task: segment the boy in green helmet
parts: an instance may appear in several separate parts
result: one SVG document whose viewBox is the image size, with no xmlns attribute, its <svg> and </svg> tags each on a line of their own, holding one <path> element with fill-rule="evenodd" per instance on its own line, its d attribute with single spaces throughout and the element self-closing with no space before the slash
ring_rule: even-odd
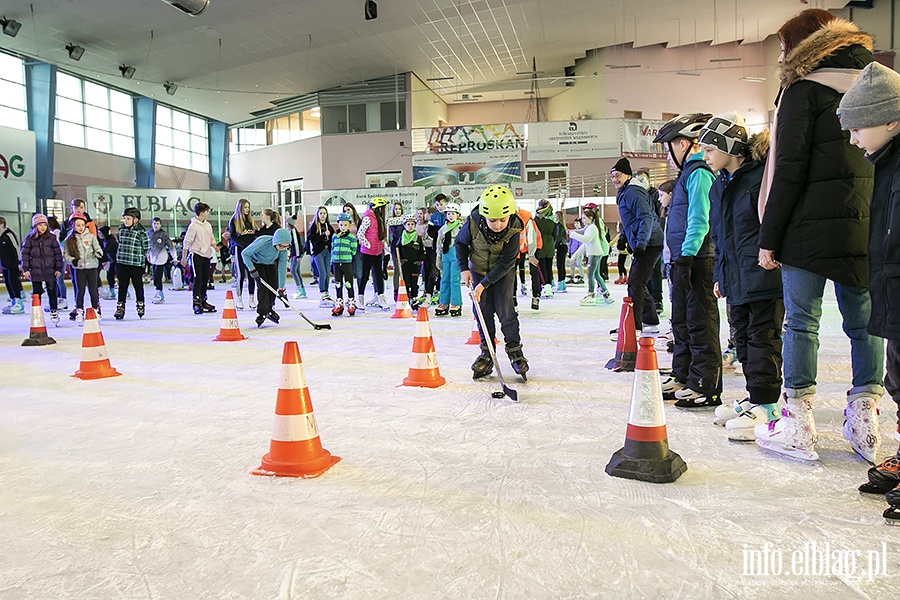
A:
<svg viewBox="0 0 900 600">
<path fill-rule="evenodd" d="M 481 195 L 478 203 L 456 237 L 457 258 L 461 274 L 461 284 L 474 287 L 474 298 L 480 305 L 485 320 L 484 324 L 479 323 L 481 354 L 472 366 L 474 380 L 492 373 L 493 367 L 487 343 L 494 343 L 496 328 L 494 315 L 499 319 L 507 353 L 513 369 L 525 380 L 529 365 L 522 352 L 518 317 L 515 307 L 515 266 L 519 248 L 519 234 L 523 228 L 523 223 L 517 214 L 513 195 L 507 187 L 499 185 L 489 186 Z"/>
</svg>

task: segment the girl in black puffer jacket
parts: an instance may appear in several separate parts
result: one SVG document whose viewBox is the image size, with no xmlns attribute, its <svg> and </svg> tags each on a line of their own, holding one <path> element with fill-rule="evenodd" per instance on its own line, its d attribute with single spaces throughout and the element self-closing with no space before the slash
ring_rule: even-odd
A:
<svg viewBox="0 0 900 600">
<path fill-rule="evenodd" d="M 22 269 L 26 278 L 32 281 L 33 293 L 42 295 L 45 285 L 47 290 L 51 312 L 51 319 L 54 325 L 58 325 L 58 299 L 56 285 L 56 281 L 63 269 L 63 259 L 60 245 L 56 237 L 49 232 L 48 218 L 42 214 L 35 214 L 32 219 L 33 230 L 24 238 L 22 253 Z"/>
</svg>

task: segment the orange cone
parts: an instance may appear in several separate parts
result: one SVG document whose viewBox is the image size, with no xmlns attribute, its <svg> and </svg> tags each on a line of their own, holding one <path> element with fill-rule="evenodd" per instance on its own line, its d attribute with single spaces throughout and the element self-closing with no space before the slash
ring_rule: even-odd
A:
<svg viewBox="0 0 900 600">
<path fill-rule="evenodd" d="M 473 318 L 473 328 L 469 338 L 465 343 L 465 345 L 480 345 L 480 337 L 477 318 Z M 495 346 L 500 342 L 495 338 L 494 342 Z"/>
<path fill-rule="evenodd" d="M 637 347 L 633 313 L 633 305 L 630 297 L 624 297 L 618 328 L 615 357 L 607 362 L 604 368 L 617 372 L 634 372 Z"/>
<path fill-rule="evenodd" d="M 399 281 L 398 298 L 395 306 L 395 310 L 391 318 L 397 319 L 414 318 L 409 304 L 407 291 L 404 280 L 401 277 Z"/>
<path fill-rule="evenodd" d="M 225 306 L 222 313 L 222 321 L 219 334 L 212 341 L 223 341 L 227 342 L 236 341 L 241 341 L 248 338 L 242 335 L 234 305 L 233 293 L 229 290 L 226 294 L 225 302 Z"/>
<path fill-rule="evenodd" d="M 89 307 L 85 312 L 85 316 L 80 367 L 73 376 L 85 380 L 91 380 L 118 376 L 122 375 L 111 366 L 105 344 L 94 309 Z"/>
<path fill-rule="evenodd" d="M 403 381 L 403 386 L 409 386 L 435 388 L 445 384 L 446 380 L 441 376 L 435 353 L 435 348 L 428 318 L 428 310 L 424 307 L 419 307 L 418 312 L 416 326 L 412 349 L 412 356 L 407 376 Z"/>
<path fill-rule="evenodd" d="M 668 445 L 663 403 L 654 338 L 641 336 L 640 347 L 637 353 L 636 366 L 631 403 L 624 447 L 614 454 L 604 470 L 612 476 L 657 483 L 673 482 L 688 469 L 680 455 L 671 451 Z"/>
<path fill-rule="evenodd" d="M 22 342 L 22 346 L 39 346 L 55 344 L 56 340 L 52 337 L 48 336 L 41 306 L 40 296 L 37 294 L 32 294 L 32 309 L 30 330 L 29 337 Z"/>
<path fill-rule="evenodd" d="M 269 453 L 262 458 L 261 466 L 249 473 L 255 475 L 312 478 L 317 477 L 341 460 L 322 447 L 297 343 L 292 341 L 284 343 L 281 378 L 276 401 L 275 418 Z"/>
</svg>

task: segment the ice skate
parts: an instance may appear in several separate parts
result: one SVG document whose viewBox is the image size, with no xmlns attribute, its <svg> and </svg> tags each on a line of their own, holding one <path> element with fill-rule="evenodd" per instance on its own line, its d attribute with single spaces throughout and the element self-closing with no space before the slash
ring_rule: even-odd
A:
<svg viewBox="0 0 900 600">
<path fill-rule="evenodd" d="M 451 317 L 461 317 L 462 315 L 462 306 L 450 306 L 449 313 Z"/>
<path fill-rule="evenodd" d="M 791 457 L 809 461 L 817 461 L 819 457 L 815 450 L 817 439 L 817 434 L 812 412 L 811 399 L 813 395 L 809 394 L 798 398 L 786 398 L 786 404 L 781 411 L 781 418 L 765 424 L 757 425 L 754 429 L 757 445 L 765 449 Z"/>
<path fill-rule="evenodd" d="M 101 292 L 100 294 L 101 298 L 111 300 L 115 299 L 115 293 L 113 287 L 108 287 L 106 288 L 101 288 Z"/>
<path fill-rule="evenodd" d="M 347 312 L 348 316 L 354 316 L 357 310 L 355 300 L 351 298 L 347 302 Z"/>
<path fill-rule="evenodd" d="M 434 306 L 438 304 L 439 300 L 439 296 L 438 295 L 434 295 L 430 297 L 429 301 L 429 305 Z"/>
<path fill-rule="evenodd" d="M 155 295 L 151 301 L 154 304 L 160 304 L 165 302 L 164 296 L 162 291 L 160 290 L 161 291 L 157 291 Z"/>
<path fill-rule="evenodd" d="M 761 424 L 766 425 L 770 422 L 778 418 L 779 413 L 775 404 L 763 404 L 761 405 L 751 405 L 749 409 L 742 411 L 740 415 L 734 419 L 728 420 L 725 424 L 728 439 L 736 441 L 755 441 L 755 426 Z"/>
<path fill-rule="evenodd" d="M 436 308 L 434 312 L 435 316 L 447 316 L 449 313 L 449 308 L 447 305 L 443 305 L 439 304 Z"/>
<path fill-rule="evenodd" d="M 201 305 L 205 313 L 206 312 L 215 312 L 217 311 L 216 307 L 207 302 L 206 299 L 205 299 L 201 301 Z"/>
<path fill-rule="evenodd" d="M 142 319 L 145 313 L 145 305 L 144 301 L 137 301 L 136 304 L 136 312 L 138 316 L 138 317 Z"/>
<path fill-rule="evenodd" d="M 723 353 L 723 358 L 722 362 L 723 364 L 723 368 L 733 368 L 734 363 L 737 361 L 737 357 L 736 350 L 733 345 L 729 343 L 728 347 Z"/>
<path fill-rule="evenodd" d="M 674 406 L 681 409 L 699 409 L 720 406 L 722 403 L 719 395 L 709 395 L 699 392 L 688 387 L 684 388 L 673 393 L 676 400 Z"/>
<path fill-rule="evenodd" d="M 883 512 L 883 517 L 885 520 L 886 524 L 894 526 L 900 525 L 900 489 L 894 489 L 886 494 L 886 498 L 890 506 Z"/>
<path fill-rule="evenodd" d="M 567 285 L 565 281 L 562 281 L 558 282 L 557 287 L 555 291 L 555 293 L 562 294 L 567 293 Z"/>
<path fill-rule="evenodd" d="M 610 341 L 616 342 L 618 338 L 618 329 L 616 328 L 609 331 L 609 337 Z"/>
<path fill-rule="evenodd" d="M 527 295 L 527 292 L 525 284 L 523 283 L 524 284 L 520 284 L 520 295 L 524 297 L 525 296 Z"/>
<path fill-rule="evenodd" d="M 15 299 L 10 299 L 8 306 L 4 307 L 0 312 L 0 313 L 5 314 L 11 314 L 12 309 L 17 303 Z"/>
<path fill-rule="evenodd" d="M 734 371 L 736 376 L 743 376 L 744 374 L 742 365 L 743 364 L 738 361 L 733 362 Z"/>
<path fill-rule="evenodd" d="M 522 353 L 522 344 L 507 344 L 506 347 L 507 356 L 514 371 L 525 381 L 527 381 L 526 374 L 529 368 L 527 360 Z"/>
<path fill-rule="evenodd" d="M 565 282 L 567 285 L 571 285 L 574 284 L 574 278 L 570 275 L 566 277 Z"/>
<path fill-rule="evenodd" d="M 192 309 L 194 314 L 197 315 L 202 315 L 204 311 L 203 312 L 203 307 L 201 302 L 195 299 L 192 305 Z"/>
<path fill-rule="evenodd" d="M 260 328 L 265 321 L 266 320 L 266 316 L 264 315 L 260 315 L 258 314 L 255 319 L 258 328 Z"/>
<path fill-rule="evenodd" d="M 382 311 L 390 311 L 391 308 L 385 297 L 383 293 L 378 295 L 378 302 L 377 306 L 379 306 Z"/>
<path fill-rule="evenodd" d="M 84 309 L 77 309 L 76 308 L 77 312 L 75 319 L 77 325 L 79 326 L 83 326 L 84 322 Z"/>
<path fill-rule="evenodd" d="M 299 289 L 292 295 L 292 299 L 298 300 L 301 299 L 305 299 L 307 296 L 305 289 Z"/>
<path fill-rule="evenodd" d="M 17 299 L 14 304 L 11 308 L 9 314 L 24 314 L 25 310 L 24 307 L 24 303 L 22 299 Z"/>
<path fill-rule="evenodd" d="M 67 300 L 65 297 L 61 297 L 58 301 L 58 310 L 68 310 Z"/>
<path fill-rule="evenodd" d="M 117 320 L 123 320 L 125 315 L 125 302 L 117 302 L 116 310 L 113 317 Z"/>
<path fill-rule="evenodd" d="M 487 376 L 491 374 L 493 370 L 493 362 L 491 358 L 489 350 L 486 346 L 482 345 L 481 348 L 481 353 L 471 367 L 473 374 L 473 379 L 479 379 Z"/>
<path fill-rule="evenodd" d="M 235 308 L 239 310 L 244 310 L 244 306 L 242 298 L 242 294 L 239 293 L 235 295 Z"/>
<path fill-rule="evenodd" d="M 644 334 L 656 336 L 660 333 L 659 324 L 654 325 L 648 324 L 642 324 L 642 331 Z"/>
<path fill-rule="evenodd" d="M 664 400 L 675 400 L 676 398 L 675 394 L 686 386 L 672 376 L 669 376 L 661 382 L 662 395 Z"/>
<path fill-rule="evenodd" d="M 272 309 L 271 309 L 265 314 L 265 318 L 271 321 L 277 325 L 280 321 L 280 316 Z"/>
<path fill-rule="evenodd" d="M 258 304 L 257 298 L 255 293 L 250 293 L 249 296 L 249 301 L 248 303 L 250 308 L 256 308 Z"/>
<path fill-rule="evenodd" d="M 884 461 L 879 465 L 869 468 L 867 475 L 869 480 L 857 488 L 861 493 L 874 494 L 885 494 L 900 485 L 900 454 L 895 454 Z"/>
<path fill-rule="evenodd" d="M 334 317 L 338 317 L 342 315 L 344 311 L 343 303 L 339 302 L 335 304 L 331 311 L 331 315 Z"/>
<path fill-rule="evenodd" d="M 842 428 L 842 435 L 850 444 L 856 453 L 870 463 L 875 464 L 875 457 L 881 441 L 880 429 L 878 419 L 880 412 L 876 405 L 879 396 L 871 392 L 862 392 L 855 394 L 848 393 L 847 406 L 844 412 L 845 419 Z"/>
<path fill-rule="evenodd" d="M 615 301 L 608 292 L 602 292 L 599 297 L 596 298 L 598 304 L 610 305 L 615 303 Z"/>
<path fill-rule="evenodd" d="M 368 308 L 380 308 L 380 305 L 378 303 L 377 296 L 373 295 L 369 301 L 364 304 Z"/>
<path fill-rule="evenodd" d="M 738 417 L 744 412 L 748 410 L 754 406 L 747 397 L 740 400 L 735 400 L 728 404 L 724 404 L 716 408 L 713 423 L 716 425 L 723 426 L 729 421 Z"/>
<path fill-rule="evenodd" d="M 582 285 L 586 282 L 584 282 L 584 278 L 580 275 L 579 275 L 574 278 L 573 284 L 576 285 Z"/>
<path fill-rule="evenodd" d="M 542 288 L 541 294 L 541 298 L 550 299 L 554 297 L 554 293 L 550 284 L 544 284 Z"/>
<path fill-rule="evenodd" d="M 59 325 L 59 317 L 58 310 L 52 310 L 51 308 L 50 315 L 50 319 L 54 326 L 58 327 Z"/>
<path fill-rule="evenodd" d="M 533 297 L 531 303 L 531 309 L 537 311 L 535 310 L 539 310 L 540 304 L 540 299 L 537 297 Z"/>
<path fill-rule="evenodd" d="M 589 294 L 582 298 L 579 303 L 581 306 L 590 307 L 597 305 L 597 298 L 593 294 Z"/>
<path fill-rule="evenodd" d="M 75 321 L 77 316 L 78 310 L 77 308 L 71 311 L 68 316 L 70 321 Z"/>
<path fill-rule="evenodd" d="M 327 292 L 323 292 L 320 299 L 319 308 L 334 308 L 334 302 Z"/>
</svg>

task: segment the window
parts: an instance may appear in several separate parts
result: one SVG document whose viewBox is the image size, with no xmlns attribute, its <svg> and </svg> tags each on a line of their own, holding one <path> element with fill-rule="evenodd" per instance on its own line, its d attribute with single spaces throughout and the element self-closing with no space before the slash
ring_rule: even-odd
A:
<svg viewBox="0 0 900 600">
<path fill-rule="evenodd" d="M 642 119 L 642 111 L 629 110 L 625 110 L 623 115 L 625 119 Z"/>
<path fill-rule="evenodd" d="M 25 74 L 23 61 L 15 56 L 0 52 L 0 125 L 23 130 L 28 130 L 25 88 Z"/>
<path fill-rule="evenodd" d="M 328 134 L 347 133 L 347 106 L 330 106 L 321 108 L 321 129 L 323 134 Z"/>
<path fill-rule="evenodd" d="M 134 158 L 134 131 L 132 98 L 129 94 L 61 72 L 57 72 L 57 90 L 54 141 L 62 144 L 80 147 L 130 158 Z"/>
<path fill-rule="evenodd" d="M 406 117 L 405 102 L 402 101 L 398 103 L 392 102 L 384 102 L 380 103 L 381 122 L 381 131 L 398 130 L 402 130 L 406 129 Z"/>
<path fill-rule="evenodd" d="M 531 182 L 549 180 L 564 180 L 568 178 L 569 174 L 569 163 L 548 163 L 546 164 L 527 164 L 525 168 L 526 174 L 526 181 Z"/>
<path fill-rule="evenodd" d="M 208 132 L 206 120 L 162 105 L 158 105 L 156 123 L 156 163 L 164 164 L 201 172 L 209 172 Z"/>
</svg>

